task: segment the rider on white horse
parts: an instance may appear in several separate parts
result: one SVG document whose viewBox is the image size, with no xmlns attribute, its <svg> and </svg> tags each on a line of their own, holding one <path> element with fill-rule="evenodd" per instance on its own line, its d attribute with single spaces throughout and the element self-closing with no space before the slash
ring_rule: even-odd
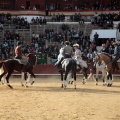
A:
<svg viewBox="0 0 120 120">
<path fill-rule="evenodd" d="M 87 68 L 88 66 L 86 62 L 82 60 L 81 54 L 82 56 L 82 54 L 79 48 L 79 45 L 78 44 L 74 44 L 73 46 L 75 50 L 75 52 L 73 57 L 77 62 L 77 66 L 78 64 L 77 69 L 80 69 L 82 67 L 83 69 L 83 67 Z"/>
<path fill-rule="evenodd" d="M 64 47 L 60 49 L 60 52 L 58 56 L 58 60 L 55 64 L 55 66 L 59 68 L 59 65 L 63 57 L 64 58 L 71 58 L 73 54 L 73 49 L 70 45 L 69 41 L 67 41 L 66 40 L 65 45 Z"/>
</svg>

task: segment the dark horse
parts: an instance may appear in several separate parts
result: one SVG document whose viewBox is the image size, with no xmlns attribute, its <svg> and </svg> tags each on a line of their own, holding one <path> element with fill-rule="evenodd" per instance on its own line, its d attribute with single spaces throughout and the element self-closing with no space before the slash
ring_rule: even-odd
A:
<svg viewBox="0 0 120 120">
<path fill-rule="evenodd" d="M 5 74 L 6 75 L 5 79 L 6 79 L 7 84 L 11 89 L 14 88 L 10 85 L 9 80 L 9 79 L 11 75 L 14 71 L 21 73 L 22 71 L 23 66 L 24 68 L 24 64 L 22 64 L 16 59 L 10 59 L 6 60 L 0 63 L 0 69 L 3 69 L 3 72 L 0 76 L 0 82 L 2 78 Z M 26 64 L 28 64 L 25 72 L 24 73 L 24 78 L 26 81 L 27 77 L 27 71 L 30 75 L 31 73 L 31 75 L 34 79 L 31 84 L 32 85 L 35 81 L 35 76 L 32 70 L 33 70 L 33 68 L 36 64 L 36 59 L 37 61 L 36 55 L 35 55 L 31 53 L 27 55 L 28 63 Z M 27 81 L 26 84 L 27 86 Z"/>
<path fill-rule="evenodd" d="M 73 80 L 74 84 L 74 88 L 76 89 L 76 61 L 74 59 L 70 58 L 65 58 L 62 62 L 61 64 L 61 61 L 59 67 L 63 69 L 60 71 L 59 71 L 61 75 L 62 86 L 61 87 L 65 89 L 67 86 L 67 82 L 66 81 L 69 73 L 70 75 L 71 73 L 72 78 L 74 78 L 74 82 Z M 63 77 L 63 73 L 65 73 L 64 80 Z"/>
<path fill-rule="evenodd" d="M 59 66 L 58 64 L 58 60 L 55 64 L 55 67 L 57 65 L 59 70 L 60 69 L 62 68 L 62 72 L 61 70 L 59 71 L 61 75 L 61 81 L 63 81 L 63 73 L 66 72 L 68 73 L 68 70 L 71 71 L 69 70 L 74 69 L 72 70 L 76 69 L 75 70 L 75 72 L 82 72 L 84 77 L 83 78 L 82 83 L 85 84 L 88 78 L 89 80 L 92 74 L 92 71 L 91 70 L 86 62 L 82 60 L 82 64 L 81 62 L 82 65 L 80 65 L 80 69 L 77 69 L 77 67 L 76 60 L 71 58 L 65 59 L 65 62 L 61 62 L 63 63 L 60 62 L 64 59 L 62 57 L 59 63 Z M 73 68 L 70 69 L 71 68 L 68 69 L 68 65 L 69 66 L 73 67 L 72 66 L 71 63 L 70 63 L 66 60 L 70 60 L 74 61 L 74 67 L 76 68 L 73 69 Z M 90 72 L 89 77 L 87 74 L 89 68 Z M 64 79 L 66 79 L 67 75 L 66 75 Z M 62 67 L 65 65 L 65 68 Z M 62 86 L 60 87 L 63 87 L 63 83 Z M 84 63 L 84 67 L 83 65 Z M 69 79 L 68 77 L 67 79 Z M 72 77 L 73 79 L 73 76 Z"/>
</svg>

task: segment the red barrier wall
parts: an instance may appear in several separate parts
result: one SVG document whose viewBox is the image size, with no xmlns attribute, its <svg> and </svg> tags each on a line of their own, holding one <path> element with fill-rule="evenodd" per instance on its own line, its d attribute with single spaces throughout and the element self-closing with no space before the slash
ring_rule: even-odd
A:
<svg viewBox="0 0 120 120">
<path fill-rule="evenodd" d="M 59 74 L 58 70 L 55 66 L 54 68 L 54 64 L 42 65 L 44 64 L 37 64 L 34 69 L 33 72 L 36 74 Z M 94 75 L 95 73 L 95 69 L 93 69 L 93 65 L 89 65 L 89 68 L 91 68 L 93 73 Z M 112 74 L 120 74 L 120 72 L 115 72 Z M 76 72 L 79 74 L 80 74 L 80 72 Z M 89 75 L 89 71 L 88 69 L 88 73 Z M 82 74 L 82 73 L 81 72 L 81 74 Z"/>
</svg>

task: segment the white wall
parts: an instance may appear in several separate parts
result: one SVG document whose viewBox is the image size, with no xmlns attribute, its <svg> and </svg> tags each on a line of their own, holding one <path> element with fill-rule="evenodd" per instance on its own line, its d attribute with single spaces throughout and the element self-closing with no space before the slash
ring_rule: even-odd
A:
<svg viewBox="0 0 120 120">
<path fill-rule="evenodd" d="M 116 38 L 117 36 L 117 30 L 115 29 L 108 29 L 104 30 L 106 29 L 103 29 L 99 30 L 92 30 L 92 32 L 90 36 L 90 40 L 93 41 L 94 37 L 94 34 L 97 32 L 99 36 L 99 38 Z"/>
</svg>

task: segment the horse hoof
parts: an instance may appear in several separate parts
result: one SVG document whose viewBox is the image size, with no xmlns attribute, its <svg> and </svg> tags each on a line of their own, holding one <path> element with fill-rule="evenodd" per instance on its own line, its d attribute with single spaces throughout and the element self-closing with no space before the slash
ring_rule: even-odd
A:
<svg viewBox="0 0 120 120">
<path fill-rule="evenodd" d="M 62 83 L 61 88 L 63 88 L 63 84 Z"/>
<path fill-rule="evenodd" d="M 87 82 L 83 81 L 82 83 L 85 84 Z"/>
<path fill-rule="evenodd" d="M 12 89 L 14 88 L 10 85 L 7 86 L 10 87 Z"/>
<path fill-rule="evenodd" d="M 95 84 L 98 85 L 98 83 Z"/>
<path fill-rule="evenodd" d="M 71 84 L 73 84 L 73 81 L 71 81 Z"/>
<path fill-rule="evenodd" d="M 31 85 L 33 85 L 34 81 L 32 81 Z"/>
<path fill-rule="evenodd" d="M 111 87 L 111 83 L 110 85 L 108 82 L 107 87 Z"/>
<path fill-rule="evenodd" d="M 104 87 L 106 84 L 103 84 Z"/>
<path fill-rule="evenodd" d="M 21 86 L 24 86 L 22 83 Z"/>
</svg>

